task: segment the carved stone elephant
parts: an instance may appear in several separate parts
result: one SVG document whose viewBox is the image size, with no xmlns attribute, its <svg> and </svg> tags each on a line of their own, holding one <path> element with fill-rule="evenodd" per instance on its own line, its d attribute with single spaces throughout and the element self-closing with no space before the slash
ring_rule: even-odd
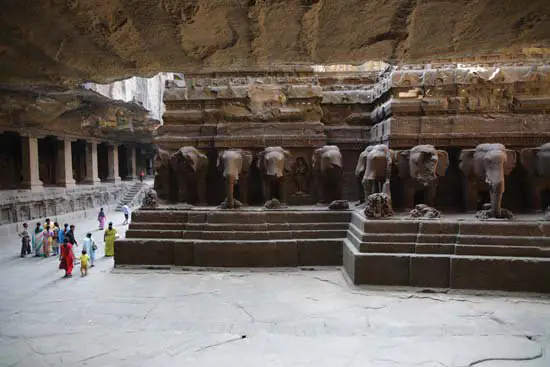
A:
<svg viewBox="0 0 550 367">
<path fill-rule="evenodd" d="M 234 193 L 235 185 L 240 182 L 240 189 L 241 199 L 245 204 L 247 201 L 246 195 L 247 191 L 247 174 L 253 159 L 252 154 L 248 151 L 237 149 L 230 149 L 219 152 L 217 163 L 218 168 L 222 171 L 225 183 L 226 200 L 221 204 L 228 208 L 234 208 L 239 206 L 240 204 L 235 198 Z"/>
<path fill-rule="evenodd" d="M 531 208 L 537 211 L 546 209 L 542 199 L 542 193 L 546 190 L 550 190 L 550 143 L 547 143 L 535 148 L 528 148 L 520 150 L 520 161 L 522 165 L 528 172 L 527 182 Z"/>
<path fill-rule="evenodd" d="M 384 183 L 391 178 L 391 166 L 393 162 L 393 151 L 389 149 L 387 145 L 380 144 L 369 146 L 360 154 L 355 171 L 355 175 L 360 185 L 360 203 L 363 203 L 368 195 L 382 191 Z"/>
<path fill-rule="evenodd" d="M 449 160 L 448 153 L 443 150 L 436 150 L 433 145 L 418 145 L 409 150 L 401 151 L 396 151 L 396 157 L 398 173 L 403 182 L 404 206 L 407 210 L 414 208 L 414 197 L 416 192 L 420 190 L 424 191 L 424 200 L 423 204 L 433 207 L 435 204 L 435 199 L 439 177 L 444 176 L 449 164 Z"/>
<path fill-rule="evenodd" d="M 171 198 L 172 186 L 171 182 L 172 182 L 170 162 L 170 153 L 167 151 L 159 148 L 156 153 L 154 160 L 155 177 L 154 184 L 154 189 L 157 193 L 160 198 L 167 200 Z"/>
<path fill-rule="evenodd" d="M 186 202 L 193 205 L 206 203 L 205 180 L 208 163 L 207 156 L 198 151 L 196 148 L 189 146 L 184 146 L 171 155 L 170 160 L 172 171 L 175 177 L 175 181 L 177 186 L 176 191 L 176 197 L 178 202 Z"/>
<path fill-rule="evenodd" d="M 288 151 L 279 146 L 268 147 L 258 154 L 257 166 L 261 173 L 263 197 L 265 201 L 270 200 L 277 196 L 281 203 L 286 203 L 286 197 L 284 188 L 285 178 L 286 174 L 291 171 L 291 156 Z M 273 191 L 274 187 L 278 194 L 275 195 Z"/>
<path fill-rule="evenodd" d="M 315 179 L 315 184 L 317 195 L 317 203 L 329 203 L 335 200 L 341 200 L 342 194 L 342 185 L 343 165 L 341 152 L 337 146 L 331 145 L 327 145 L 315 150 L 312 159 L 312 169 Z"/>
<path fill-rule="evenodd" d="M 505 176 L 508 176 L 515 167 L 517 157 L 515 151 L 507 149 L 503 144 L 480 144 L 474 149 L 462 150 L 460 157 L 460 162 L 459 166 L 465 177 L 465 189 L 466 207 L 468 211 L 475 211 L 477 207 L 478 196 L 480 191 L 489 191 L 492 216 L 496 218 L 502 218 L 502 197 L 505 190 Z"/>
</svg>

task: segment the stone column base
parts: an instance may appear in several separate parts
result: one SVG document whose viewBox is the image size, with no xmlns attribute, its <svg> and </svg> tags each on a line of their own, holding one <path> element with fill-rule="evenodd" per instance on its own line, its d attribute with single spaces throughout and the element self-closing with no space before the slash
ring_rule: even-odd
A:
<svg viewBox="0 0 550 367">
<path fill-rule="evenodd" d="M 121 178 L 117 176 L 118 177 L 108 177 L 104 180 L 107 182 L 112 183 L 119 184 L 123 181 L 122 180 Z"/>
<path fill-rule="evenodd" d="M 100 179 L 96 177 L 97 178 L 87 178 L 84 180 L 84 184 L 93 185 L 99 185 L 101 184 L 101 180 Z"/>
<path fill-rule="evenodd" d="M 44 190 L 43 183 L 40 181 L 27 182 L 23 181 L 21 184 L 21 188 L 30 190 L 34 192 L 43 192 Z"/>
<path fill-rule="evenodd" d="M 76 186 L 76 182 L 74 179 L 70 179 L 72 180 L 58 181 L 57 184 L 58 186 L 66 188 L 75 188 Z"/>
</svg>

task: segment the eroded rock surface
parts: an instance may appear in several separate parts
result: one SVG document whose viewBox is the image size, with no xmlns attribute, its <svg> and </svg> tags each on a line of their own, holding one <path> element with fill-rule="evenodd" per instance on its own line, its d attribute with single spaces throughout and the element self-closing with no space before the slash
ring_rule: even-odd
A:
<svg viewBox="0 0 550 367">
<path fill-rule="evenodd" d="M 511 0 L 447 1 L 425 0 L 323 0 L 311 1 L 295 0 L 282 2 L 237 0 L 201 0 L 190 2 L 171 0 L 144 0 L 133 2 L 128 0 L 50 1 L 25 2 L 11 0 L 3 2 L 0 17 L 2 40 L 0 47 L 0 82 L 56 82 L 91 80 L 104 82 L 135 75 L 151 75 L 160 71 L 251 69 L 260 65 L 311 63 L 362 63 L 368 60 L 425 61 L 436 58 L 498 53 L 513 54 L 521 52 L 531 55 L 548 52 L 550 45 L 550 5 L 547 0 L 517 1 Z"/>
</svg>

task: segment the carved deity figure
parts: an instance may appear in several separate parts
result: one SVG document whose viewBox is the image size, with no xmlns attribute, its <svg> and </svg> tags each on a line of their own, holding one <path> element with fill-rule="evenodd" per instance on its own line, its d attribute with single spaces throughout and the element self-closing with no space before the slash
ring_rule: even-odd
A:
<svg viewBox="0 0 550 367">
<path fill-rule="evenodd" d="M 309 170 L 306 162 L 303 157 L 297 157 L 293 169 L 293 181 L 296 187 L 295 195 L 303 195 L 309 193 Z"/>
</svg>

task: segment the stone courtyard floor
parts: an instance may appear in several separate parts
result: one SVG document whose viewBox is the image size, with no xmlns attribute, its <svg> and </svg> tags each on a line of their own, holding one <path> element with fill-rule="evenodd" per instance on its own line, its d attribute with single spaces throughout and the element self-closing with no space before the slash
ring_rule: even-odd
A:
<svg viewBox="0 0 550 367">
<path fill-rule="evenodd" d="M 56 259 L 18 258 L 19 240 L 13 237 L 3 239 L 0 244 L 0 366 L 277 366 L 386 367 L 417 366 L 550 367 L 550 296 L 461 292 L 436 293 L 413 289 L 351 288 L 336 268 L 275 270 L 271 269 L 223 271 L 113 269 L 113 260 L 102 258 L 87 278 L 80 278 L 77 267 L 73 279 L 63 279 Z M 77 239 L 82 239 L 87 231 L 92 231 L 97 239 L 101 237 L 94 221 L 77 223 Z M 107 214 L 123 233 L 122 214 Z"/>
</svg>

